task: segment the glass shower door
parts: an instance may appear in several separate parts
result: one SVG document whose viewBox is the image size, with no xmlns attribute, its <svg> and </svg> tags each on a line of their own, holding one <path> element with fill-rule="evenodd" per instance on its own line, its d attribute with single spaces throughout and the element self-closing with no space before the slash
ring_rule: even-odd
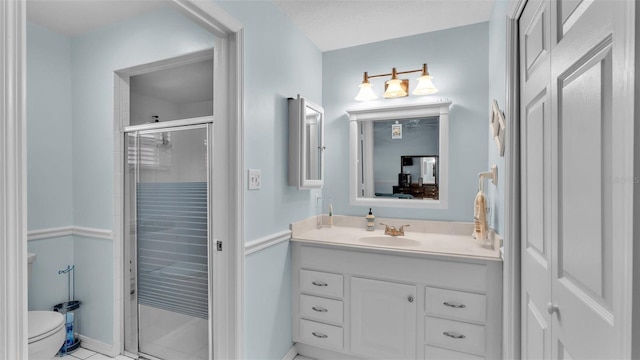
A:
<svg viewBox="0 0 640 360">
<path fill-rule="evenodd" d="M 208 147 L 209 124 L 185 127 L 142 131 L 129 133 L 128 162 L 135 170 L 135 194 L 128 203 L 136 209 L 130 212 L 136 215 L 132 232 L 136 237 L 130 248 L 136 255 L 129 257 L 136 260 L 132 267 L 132 301 L 136 301 L 138 353 L 165 360 L 207 359 L 209 354 L 208 309 L 209 300 L 208 277 L 209 220 L 208 191 L 209 186 Z"/>
</svg>

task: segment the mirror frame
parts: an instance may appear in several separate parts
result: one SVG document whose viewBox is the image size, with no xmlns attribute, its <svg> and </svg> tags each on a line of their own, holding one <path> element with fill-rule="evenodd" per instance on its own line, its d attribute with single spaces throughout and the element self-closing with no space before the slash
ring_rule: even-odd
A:
<svg viewBox="0 0 640 360">
<path fill-rule="evenodd" d="M 324 179 L 325 159 L 324 155 L 325 145 L 324 129 L 325 119 L 324 109 L 319 105 L 297 94 L 297 98 L 288 98 L 289 114 L 289 142 L 288 153 L 289 171 L 288 178 L 289 186 L 297 186 L 298 190 L 317 189 L 322 188 L 324 184 Z M 320 157 L 319 162 L 319 179 L 309 179 L 306 177 L 308 165 L 306 161 L 309 152 L 305 126 L 306 120 L 306 109 L 308 108 L 320 114 L 320 125 L 318 130 L 319 140 L 318 149 Z"/>
<path fill-rule="evenodd" d="M 427 102 L 398 104 L 375 107 L 361 107 L 348 109 L 350 128 L 350 159 L 349 186 L 350 206 L 367 206 L 432 209 L 448 209 L 448 192 L 449 154 L 448 149 L 449 127 L 449 109 L 452 102 L 447 99 L 431 99 Z M 403 199 L 371 198 L 359 197 L 358 171 L 360 164 L 358 153 L 360 137 L 358 122 L 363 122 L 413 119 L 439 116 L 439 200 L 430 199 L 414 200 Z M 362 154 L 368 158 L 373 157 Z"/>
</svg>

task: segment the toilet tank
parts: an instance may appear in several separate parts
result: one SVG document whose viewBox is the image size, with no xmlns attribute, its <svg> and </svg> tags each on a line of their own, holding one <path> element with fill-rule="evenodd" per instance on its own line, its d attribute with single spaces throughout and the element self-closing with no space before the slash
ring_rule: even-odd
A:
<svg viewBox="0 0 640 360">
<path fill-rule="evenodd" d="M 32 269 L 32 263 L 37 259 L 37 255 L 33 253 L 28 253 L 28 280 L 30 280 L 31 273 Z"/>
</svg>

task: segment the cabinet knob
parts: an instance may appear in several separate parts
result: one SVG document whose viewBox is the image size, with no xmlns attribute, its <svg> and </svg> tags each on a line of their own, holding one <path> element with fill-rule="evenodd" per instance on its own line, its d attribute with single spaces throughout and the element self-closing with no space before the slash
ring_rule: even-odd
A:
<svg viewBox="0 0 640 360">
<path fill-rule="evenodd" d="M 326 312 L 329 311 L 325 308 L 317 306 L 313 306 L 312 309 L 313 310 L 317 312 Z"/>
<path fill-rule="evenodd" d="M 408 300 L 411 304 L 414 300 L 414 297 L 411 295 L 409 297 L 408 295 Z"/>
<path fill-rule="evenodd" d="M 556 305 L 551 302 L 550 301 L 547 305 L 547 310 L 550 315 L 553 315 L 554 313 L 558 314 L 559 313 L 559 309 L 557 305 Z"/>
<path fill-rule="evenodd" d="M 442 304 L 448 307 L 454 308 L 461 309 L 466 307 L 467 306 L 463 304 L 459 304 L 447 301 Z"/>
<path fill-rule="evenodd" d="M 324 282 L 320 281 L 313 281 L 312 284 L 316 286 L 323 287 L 329 286 L 328 285 L 328 284 Z"/>
<path fill-rule="evenodd" d="M 316 332 L 312 332 L 312 335 L 318 338 L 322 338 L 323 339 L 328 338 L 328 335 L 322 333 Z"/>
<path fill-rule="evenodd" d="M 447 331 L 443 332 L 443 336 L 444 335 L 451 338 L 458 339 L 462 339 L 466 338 L 466 336 L 462 334 L 456 332 L 450 331 Z"/>
</svg>

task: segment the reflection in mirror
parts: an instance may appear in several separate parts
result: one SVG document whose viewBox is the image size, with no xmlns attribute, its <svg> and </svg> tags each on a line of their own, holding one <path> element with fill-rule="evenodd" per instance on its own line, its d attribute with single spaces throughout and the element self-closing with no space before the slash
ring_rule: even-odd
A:
<svg viewBox="0 0 640 360">
<path fill-rule="evenodd" d="M 306 144 L 308 145 L 307 158 L 306 178 L 310 180 L 321 180 L 321 173 L 322 133 L 320 130 L 322 126 L 322 114 L 316 110 L 308 106 L 305 106 L 305 130 Z"/>
<path fill-rule="evenodd" d="M 295 98 L 288 98 L 289 116 L 289 186 L 296 186 L 300 189 L 309 189 L 320 188 L 323 186 L 324 150 L 324 111 L 322 107 L 299 95 Z"/>
<path fill-rule="evenodd" d="M 383 106 L 375 108 L 360 107 L 348 110 L 350 122 L 350 204 L 357 205 L 421 208 L 447 208 L 448 170 L 448 116 L 450 101 L 443 99 L 425 102 Z"/>
<path fill-rule="evenodd" d="M 364 137 L 363 141 L 373 141 L 372 145 L 366 144 L 361 149 L 373 148 L 372 166 L 373 170 L 373 176 L 365 171 L 363 181 L 365 192 L 365 197 L 390 197 L 404 199 L 422 199 L 426 198 L 437 199 L 437 160 L 439 153 L 439 117 L 434 117 L 419 119 L 378 121 L 360 124 L 364 129 L 373 125 L 373 137 Z M 366 156 L 361 152 L 360 161 L 366 168 Z"/>
</svg>

